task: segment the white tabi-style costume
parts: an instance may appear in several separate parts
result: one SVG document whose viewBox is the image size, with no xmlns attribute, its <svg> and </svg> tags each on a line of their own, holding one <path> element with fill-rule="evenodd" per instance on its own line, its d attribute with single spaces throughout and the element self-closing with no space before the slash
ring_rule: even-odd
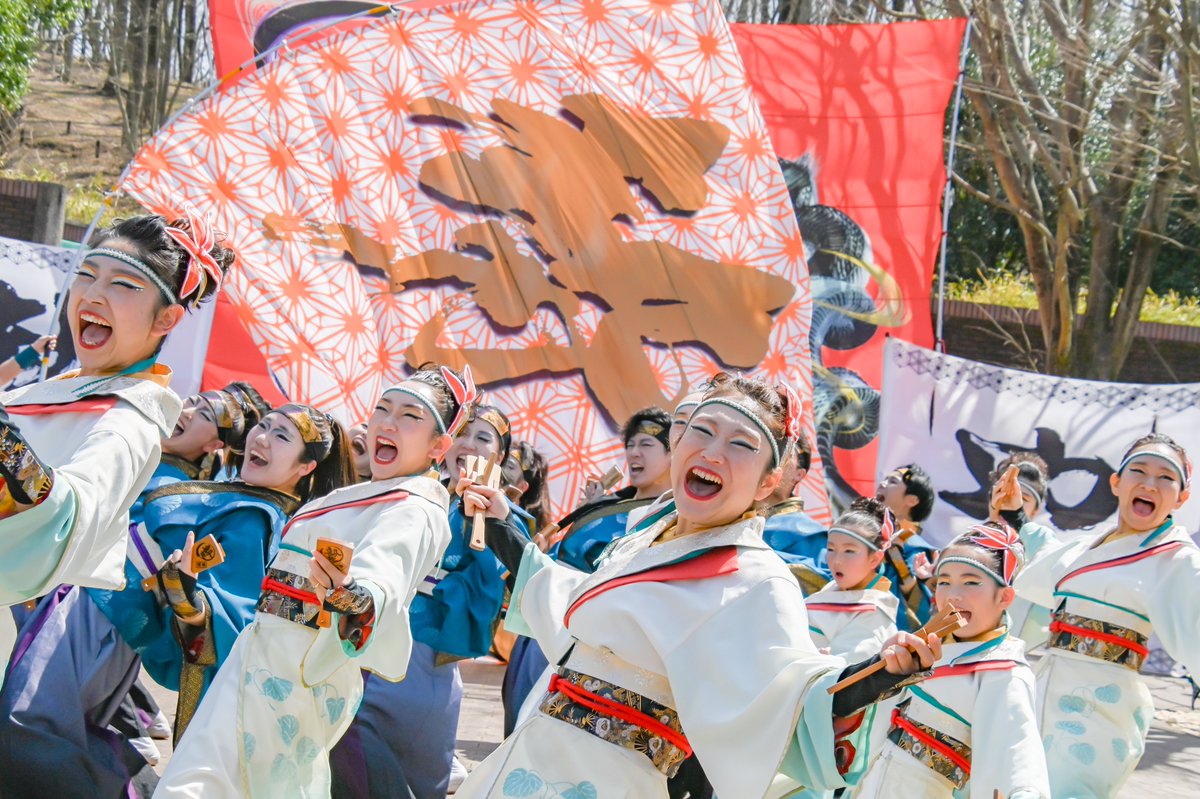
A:
<svg viewBox="0 0 1200 799">
<path fill-rule="evenodd" d="M 667 779 L 692 750 L 699 757 L 717 796 L 744 799 L 763 797 L 778 768 L 806 784 L 829 789 L 844 785 L 835 766 L 831 686 L 845 666 L 843 660 L 820 655 L 812 643 L 800 588 L 783 562 L 761 539 L 762 518 L 748 516 L 722 527 L 651 545 L 676 519 L 673 512 L 618 541 L 593 575 L 558 564 L 530 544 L 524 549 L 506 625 L 536 639 L 551 661 L 562 664 L 537 714 L 523 723 L 471 775 L 455 794 L 462 799 L 538 796 L 649 799 L 667 796 Z"/>
<path fill-rule="evenodd" d="M 1200 552 L 1184 528 L 1169 520 L 1156 531 L 1102 543 L 1104 536 L 1061 542 L 1048 528 L 1028 523 L 1020 531 L 1031 560 L 1015 582 L 1018 592 L 1032 601 L 1053 608 L 1048 654 L 1037 664 L 1039 726 L 1049 765 L 1054 799 L 1115 797 L 1140 760 L 1154 709 L 1151 694 L 1138 672 L 1146 657 L 1151 633 L 1157 634 L 1166 652 L 1195 674 L 1200 672 Z"/>
<path fill-rule="evenodd" d="M 43 501 L 32 508 L 0 520 L 0 606 L 12 605 L 41 595 L 60 583 L 107 589 L 123 588 L 130 510 L 160 462 L 161 439 L 173 429 L 181 409 L 181 399 L 167 387 L 171 373 L 167 367 L 146 363 L 137 365 L 149 371 L 106 377 L 67 377 L 21 387 L 0 396 L 0 401 L 32 451 L 54 471 L 53 487 Z"/>
<path fill-rule="evenodd" d="M 890 585 L 886 578 L 878 575 L 868 588 L 861 590 L 841 590 L 835 581 L 830 582 L 806 599 L 810 630 L 815 645 L 820 649 L 828 648 L 831 654 L 840 656 L 852 663 L 861 661 L 879 653 L 887 639 L 896 633 L 896 618 L 900 602 L 890 591 Z"/>
<path fill-rule="evenodd" d="M 954 797 L 993 799 L 997 790 L 1004 799 L 1050 799 L 1045 758 L 1038 741 L 1034 711 L 1034 676 L 1024 658 L 1024 644 L 1006 634 L 987 642 L 947 642 L 943 647 L 943 655 L 930 676 L 905 688 L 892 711 L 886 737 L 872 754 L 870 765 L 851 797 L 855 799 L 888 799 L 902 795 L 906 799 L 950 799 Z"/>
<path fill-rule="evenodd" d="M 328 752 L 349 726 L 362 697 L 362 668 L 394 682 L 404 678 L 412 646 L 407 612 L 419 583 L 431 572 L 449 542 L 448 493 L 439 482 L 423 475 L 366 483 L 340 489 L 302 508 L 285 529 L 278 554 L 269 565 L 254 621 L 242 632 L 200 706 L 162 778 L 154 797 L 310 799 L 331 796 Z M 354 547 L 349 573 L 372 593 L 375 617 L 359 650 L 339 636 L 339 614 L 333 612 L 330 626 L 317 629 L 318 604 L 309 575 L 313 546 L 322 537 L 338 539 Z"/>
</svg>

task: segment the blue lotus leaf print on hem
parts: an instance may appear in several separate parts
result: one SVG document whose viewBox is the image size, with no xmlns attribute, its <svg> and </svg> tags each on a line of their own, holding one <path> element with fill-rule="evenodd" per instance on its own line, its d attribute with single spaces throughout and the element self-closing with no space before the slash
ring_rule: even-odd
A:
<svg viewBox="0 0 1200 799">
<path fill-rule="evenodd" d="M 328 714 L 330 724 L 336 724 L 343 714 L 346 706 L 346 700 L 343 696 L 338 698 L 326 698 L 325 701 L 326 710 Z"/>
<path fill-rule="evenodd" d="M 508 774 L 504 781 L 503 790 L 504 796 L 519 797 L 532 796 L 543 787 L 544 781 L 534 772 L 519 768 Z"/>
<path fill-rule="evenodd" d="M 316 759 L 320 752 L 320 748 L 315 741 L 307 736 L 304 736 L 297 742 L 296 755 L 298 763 L 302 766 L 306 766 L 312 763 Z"/>
<path fill-rule="evenodd" d="M 572 787 L 561 793 L 562 799 L 597 799 L 598 794 L 596 789 L 592 783 L 585 781 Z"/>
</svg>

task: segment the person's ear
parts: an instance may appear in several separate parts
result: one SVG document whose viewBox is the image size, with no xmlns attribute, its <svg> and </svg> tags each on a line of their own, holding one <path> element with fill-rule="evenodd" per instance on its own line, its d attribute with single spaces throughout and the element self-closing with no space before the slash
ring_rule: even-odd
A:
<svg viewBox="0 0 1200 799">
<path fill-rule="evenodd" d="M 185 314 L 185 310 L 183 306 L 178 304 L 171 304 L 160 309 L 157 313 L 151 329 L 152 334 L 156 336 L 165 336 L 173 330 L 182 320 Z"/>
<path fill-rule="evenodd" d="M 443 433 L 436 436 L 432 439 L 427 455 L 428 459 L 435 463 L 440 463 L 452 444 L 454 439 L 448 434 Z M 457 478 L 458 474 L 451 477 Z"/>
<path fill-rule="evenodd" d="M 779 485 L 782 478 L 782 470 L 777 467 L 767 472 L 760 482 L 759 486 L 754 495 L 755 500 L 760 502 L 771 496 Z"/>
<path fill-rule="evenodd" d="M 203 452 L 206 454 L 212 453 L 222 449 L 223 445 L 219 439 L 215 439 L 204 445 Z"/>
<path fill-rule="evenodd" d="M 1186 503 L 1190 497 L 1190 489 L 1185 488 L 1180 493 L 1178 500 L 1174 506 L 1173 510 L 1178 510 L 1182 505 Z"/>
<path fill-rule="evenodd" d="M 1120 480 L 1120 476 L 1118 473 L 1114 473 L 1109 477 L 1110 487 L 1113 495 L 1116 496 L 1118 495 L 1118 485 Z"/>
<path fill-rule="evenodd" d="M 1015 589 L 1011 586 L 1004 586 L 1001 590 L 1001 596 L 999 605 L 1002 610 L 1007 610 L 1012 604 L 1016 596 Z"/>
</svg>

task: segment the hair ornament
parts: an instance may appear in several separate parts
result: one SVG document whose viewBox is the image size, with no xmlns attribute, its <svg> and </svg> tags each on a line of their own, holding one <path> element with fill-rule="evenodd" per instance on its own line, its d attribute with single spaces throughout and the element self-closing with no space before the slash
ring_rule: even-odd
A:
<svg viewBox="0 0 1200 799">
<path fill-rule="evenodd" d="M 470 367 L 466 365 L 463 370 L 464 379 L 460 380 L 447 366 L 440 366 L 440 372 L 459 406 L 457 413 L 446 431 L 451 437 L 456 436 L 463 426 L 467 423 L 474 405 L 478 399 L 479 395 Z"/>
<path fill-rule="evenodd" d="M 198 298 L 209 281 L 219 286 L 222 276 L 221 268 L 211 253 L 216 241 L 211 220 L 211 214 L 202 215 L 194 205 L 186 204 L 184 210 L 189 223 L 190 231 L 167 225 L 165 229 L 167 234 L 189 254 L 185 275 L 179 295 L 179 301 L 185 301 L 194 295 Z"/>
</svg>

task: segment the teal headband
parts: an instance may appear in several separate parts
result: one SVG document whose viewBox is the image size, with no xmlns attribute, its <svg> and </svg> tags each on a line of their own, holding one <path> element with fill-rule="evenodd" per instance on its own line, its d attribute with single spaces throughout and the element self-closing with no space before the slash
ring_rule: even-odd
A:
<svg viewBox="0 0 1200 799">
<path fill-rule="evenodd" d="M 447 430 L 446 426 L 439 413 L 434 405 L 432 400 L 413 388 L 409 387 L 409 381 L 394 385 L 387 388 L 382 392 L 381 396 L 393 391 L 403 393 L 415 399 L 430 412 L 434 420 L 439 434 L 445 434 Z"/>
<path fill-rule="evenodd" d="M 940 575 L 942 565 L 948 563 L 958 563 L 972 567 L 982 571 L 991 577 L 1002 586 L 1008 586 L 1011 584 L 1005 581 L 995 570 L 982 562 L 978 560 L 964 556 L 952 555 L 953 556 L 940 557 L 937 562 L 937 567 L 936 574 Z"/>
<path fill-rule="evenodd" d="M 781 454 L 777 443 L 768 426 L 754 410 L 747 406 L 728 398 L 722 397 L 716 397 L 702 401 L 693 413 L 693 418 L 704 407 L 710 405 L 722 405 L 734 409 L 753 422 L 764 435 L 770 446 L 773 458 L 772 466 L 779 466 L 781 459 Z"/>
<path fill-rule="evenodd" d="M 86 261 L 95 257 L 106 257 L 120 262 L 137 270 L 148 278 L 159 290 L 170 305 L 179 304 L 179 300 L 175 296 L 174 292 L 170 288 L 153 270 L 147 263 L 134 256 L 119 250 L 105 247 L 90 249 L 85 255 L 83 260 Z"/>
</svg>

